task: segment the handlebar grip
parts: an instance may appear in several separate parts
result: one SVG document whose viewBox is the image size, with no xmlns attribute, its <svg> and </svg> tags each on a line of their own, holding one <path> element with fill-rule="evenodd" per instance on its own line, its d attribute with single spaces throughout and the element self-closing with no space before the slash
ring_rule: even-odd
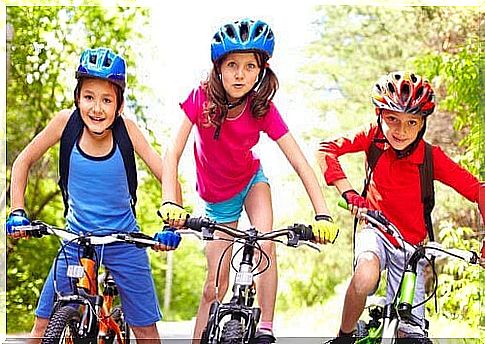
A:
<svg viewBox="0 0 485 344">
<path fill-rule="evenodd" d="M 387 226 L 390 224 L 389 220 L 385 217 L 381 211 L 377 210 L 367 210 L 365 214 L 370 217 L 376 220 L 385 226 Z M 340 198 L 338 202 L 338 206 L 347 210 L 349 210 L 349 206 L 345 200 L 346 199 Z"/>
<path fill-rule="evenodd" d="M 300 240 L 309 241 L 314 239 L 314 235 L 311 226 L 306 226 L 302 224 L 294 224 L 293 228 L 292 228 L 294 232 L 298 235 Z"/>
<path fill-rule="evenodd" d="M 337 204 L 338 204 L 338 206 L 344 209 L 349 210 L 349 208 L 346 200 L 342 197 L 343 198 L 340 198 Z"/>
<path fill-rule="evenodd" d="M 208 227 L 211 223 L 212 222 L 208 219 L 203 217 L 199 217 L 193 218 L 190 217 L 186 219 L 185 223 L 185 227 L 198 231 L 201 231 L 203 227 Z"/>
</svg>

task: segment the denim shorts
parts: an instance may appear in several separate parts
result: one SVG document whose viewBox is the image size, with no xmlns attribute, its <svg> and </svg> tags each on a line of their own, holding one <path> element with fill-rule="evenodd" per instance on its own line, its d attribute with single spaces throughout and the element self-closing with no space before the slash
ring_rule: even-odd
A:
<svg viewBox="0 0 485 344">
<path fill-rule="evenodd" d="M 121 302 L 127 323 L 131 326 L 142 327 L 154 324 L 161 319 L 162 314 L 159 307 L 146 249 L 142 249 L 129 244 L 120 243 L 96 247 L 96 260 L 102 260 L 102 265 L 106 266 L 112 274 L 117 285 Z M 56 268 L 52 267 L 43 288 L 35 313 L 36 317 L 49 318 L 53 309 L 54 295 L 54 270 L 56 277 L 57 289 L 63 294 L 72 293 L 72 287 L 69 279 L 66 274 L 66 254 L 70 265 L 79 265 L 79 245 L 71 243 L 60 252 Z"/>
<path fill-rule="evenodd" d="M 239 220 L 243 209 L 244 202 L 250 189 L 257 183 L 262 182 L 269 184 L 268 178 L 264 174 L 262 167 L 260 166 L 256 173 L 242 191 L 228 200 L 214 203 L 206 202 L 205 209 L 206 216 L 210 218 L 210 219 L 219 223 L 230 223 Z"/>
<path fill-rule="evenodd" d="M 394 297 L 398 290 L 407 263 L 405 253 L 402 249 L 395 247 L 376 233 L 376 230 L 369 224 L 357 229 L 355 239 L 355 265 L 363 252 L 372 252 L 378 257 L 380 265 L 380 271 L 387 270 L 387 288 L 386 303 L 392 302 Z M 425 295 L 425 290 L 424 269 L 426 262 L 423 258 L 418 264 L 417 274 L 417 278 L 413 306 L 424 301 Z M 423 322 L 422 324 L 424 327 L 425 307 L 422 305 L 416 308 L 413 308 L 412 313 Z M 407 259 L 409 259 L 413 252 L 407 252 Z M 377 290 L 378 284 L 374 291 Z"/>
</svg>

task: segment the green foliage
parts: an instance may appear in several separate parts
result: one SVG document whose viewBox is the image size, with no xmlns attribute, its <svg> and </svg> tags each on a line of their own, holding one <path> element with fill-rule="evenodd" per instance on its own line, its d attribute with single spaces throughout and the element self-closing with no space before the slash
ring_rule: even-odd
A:
<svg viewBox="0 0 485 344">
<path fill-rule="evenodd" d="M 480 300 L 483 296 L 480 286 L 480 267 L 472 266 L 462 261 L 456 260 L 449 260 L 443 265 L 437 264 L 440 273 L 437 293 L 439 304 L 439 315 L 452 319 L 467 319 L 468 324 L 473 328 L 477 328 L 480 318 Z M 440 239 L 444 247 L 450 247 L 478 251 L 480 244 L 478 240 L 474 239 L 463 241 L 462 238 L 474 233 L 470 227 L 460 227 L 456 228 L 451 222 L 440 222 Z"/>
<path fill-rule="evenodd" d="M 464 131 L 468 134 L 458 143 L 465 148 L 465 154 L 460 158 L 460 162 L 474 174 L 478 174 L 483 163 L 483 159 L 480 148 L 480 135 L 483 135 L 483 113 L 479 116 L 480 79 L 479 66 L 479 40 L 476 35 L 463 42 L 457 42 L 456 51 L 449 53 L 444 52 L 423 56 L 416 60 L 416 65 L 431 78 L 438 79 L 438 90 L 443 98 L 440 103 L 441 107 L 455 115 L 454 126 L 456 131 Z"/>
</svg>

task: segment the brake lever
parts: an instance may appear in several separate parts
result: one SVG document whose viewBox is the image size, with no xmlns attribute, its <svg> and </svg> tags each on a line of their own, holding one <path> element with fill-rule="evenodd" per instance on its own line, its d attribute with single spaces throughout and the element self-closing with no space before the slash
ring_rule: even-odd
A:
<svg viewBox="0 0 485 344">
<path fill-rule="evenodd" d="M 308 246 L 313 249 L 318 250 L 316 251 L 321 252 L 320 246 L 317 244 L 312 242 L 306 241 L 301 241 L 294 247 L 298 247 L 304 245 Z"/>
<path fill-rule="evenodd" d="M 178 229 L 174 232 L 181 234 L 190 234 L 196 236 L 199 240 L 203 240 L 203 235 L 200 234 L 200 232 L 189 229 Z"/>
</svg>

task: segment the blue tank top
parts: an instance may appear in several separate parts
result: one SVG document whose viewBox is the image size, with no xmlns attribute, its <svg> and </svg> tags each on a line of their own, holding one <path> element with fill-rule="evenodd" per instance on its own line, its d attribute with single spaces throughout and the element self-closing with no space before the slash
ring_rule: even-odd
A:
<svg viewBox="0 0 485 344">
<path fill-rule="evenodd" d="M 94 157 L 87 154 L 80 149 L 79 142 L 73 147 L 70 158 L 68 183 L 69 197 L 68 201 L 69 209 L 66 218 L 68 227 L 75 233 L 84 232 L 94 232 L 100 235 L 104 235 L 119 231 L 130 232 L 139 230 L 130 203 L 131 197 L 129 192 L 124 164 L 118 145 L 113 140 L 113 148 L 108 155 L 101 157 Z"/>
</svg>

